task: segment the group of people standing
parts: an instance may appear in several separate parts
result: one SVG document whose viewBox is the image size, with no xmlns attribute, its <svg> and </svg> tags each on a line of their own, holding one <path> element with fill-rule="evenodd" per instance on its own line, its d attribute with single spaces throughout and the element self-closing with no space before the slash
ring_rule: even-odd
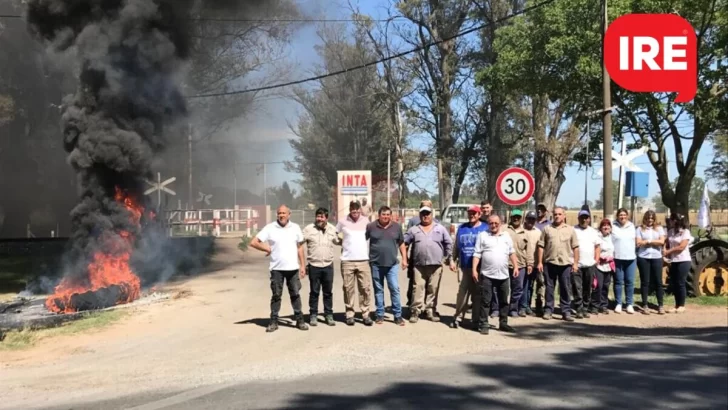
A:
<svg viewBox="0 0 728 410">
<path fill-rule="evenodd" d="M 410 220 L 406 232 L 392 218 L 392 209 L 382 206 L 373 221 L 363 214 L 362 203 L 354 201 L 349 204 L 349 214 L 334 227 L 328 221 L 328 209 L 317 208 L 315 222 L 302 229 L 290 220 L 290 211 L 285 205 L 277 208 L 277 220 L 265 226 L 251 242 L 251 246 L 270 255 L 271 315 L 267 332 L 277 331 L 283 284 L 287 285 L 298 330 L 306 330 L 319 324 L 319 296 L 323 292 L 324 324 L 335 326 L 333 314 L 334 251 L 340 246 L 346 325 L 356 325 L 354 301 L 358 299 L 362 323 L 367 326 L 383 323 L 385 314 L 384 285 L 388 286 L 395 325 L 404 326 L 399 281 L 400 270 L 406 270 L 409 281 L 407 294 L 410 323 L 417 323 L 421 317 L 436 322 L 441 320 L 437 308 L 440 285 L 445 265 L 458 274 L 459 285 L 455 310 L 450 326 L 457 329 L 463 322 L 471 299 L 472 303 L 471 327 L 486 335 L 489 331 L 488 319 L 498 317 L 500 331 L 515 332 L 508 319 L 536 315 L 550 320 L 555 312 L 555 289 L 558 284 L 561 316 L 566 322 L 608 312 L 608 289 L 613 280 L 616 302 L 615 313 L 634 313 L 633 300 L 635 269 L 639 266 L 642 290 L 642 313 L 649 314 L 647 299 L 651 283 L 657 288 L 658 312 L 663 315 L 662 262 L 668 258 L 676 297 L 675 313 L 684 311 L 686 278 L 690 265 L 688 245 L 691 239 L 686 217 L 671 214 L 667 232 L 656 224 L 654 212 L 648 211 L 638 229 L 631 223 L 626 210 L 620 209 L 614 222 L 604 219 L 597 230 L 592 227 L 590 211 L 584 209 L 578 213 L 579 225 L 566 225 L 564 208 L 555 208 L 550 216 L 545 204 L 538 204 L 536 212 L 512 210 L 507 226 L 486 201 L 467 210 L 468 222 L 458 228 L 454 241 L 444 226 L 437 221 L 430 201 L 421 201 L 418 216 Z M 308 322 L 304 318 L 300 297 L 301 279 L 307 276 L 310 282 Z M 535 294 L 535 311 L 530 307 Z M 375 306 L 372 310 L 372 288 Z"/>
</svg>

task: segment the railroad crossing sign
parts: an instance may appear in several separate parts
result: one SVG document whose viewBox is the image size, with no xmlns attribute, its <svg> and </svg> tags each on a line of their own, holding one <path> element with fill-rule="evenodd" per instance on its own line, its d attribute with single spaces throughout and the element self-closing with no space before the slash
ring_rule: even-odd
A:
<svg viewBox="0 0 728 410">
<path fill-rule="evenodd" d="M 209 206 L 210 204 L 210 199 L 212 198 L 212 194 L 203 194 L 202 192 L 198 192 L 199 194 L 197 201 L 198 202 L 203 202 L 203 200 L 205 204 Z"/>
<path fill-rule="evenodd" d="M 613 166 L 622 167 L 628 170 L 636 172 L 642 172 L 641 168 L 634 164 L 633 160 L 640 156 L 644 155 L 649 150 L 648 147 L 642 147 L 632 151 L 623 156 L 622 154 L 612 150 L 612 156 Z M 600 169 L 598 174 L 603 177 L 603 169 L 604 168 Z M 600 144 L 599 147 L 602 152 L 604 152 L 603 144 Z"/>
<path fill-rule="evenodd" d="M 158 208 L 161 207 L 161 202 L 162 190 L 168 194 L 172 195 L 176 195 L 175 191 L 165 187 L 176 180 L 175 176 L 164 181 L 161 180 L 161 173 L 157 173 L 157 182 L 153 182 L 148 180 L 145 180 L 147 184 L 151 186 L 151 188 L 148 188 L 144 193 L 144 195 L 149 195 L 155 192 L 159 193 L 158 194 Z"/>
<path fill-rule="evenodd" d="M 498 196 L 505 204 L 513 206 L 518 206 L 526 203 L 533 195 L 535 188 L 535 182 L 533 176 L 525 169 L 516 167 L 512 167 L 502 172 L 499 176 L 496 183 L 496 191 Z"/>
</svg>

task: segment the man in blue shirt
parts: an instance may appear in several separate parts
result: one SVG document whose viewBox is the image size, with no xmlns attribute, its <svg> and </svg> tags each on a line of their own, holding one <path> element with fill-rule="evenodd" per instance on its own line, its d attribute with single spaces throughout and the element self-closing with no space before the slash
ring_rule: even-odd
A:
<svg viewBox="0 0 728 410">
<path fill-rule="evenodd" d="M 453 260 L 450 265 L 450 269 L 454 272 L 458 272 L 458 266 L 462 272 L 462 278 L 460 281 L 458 293 L 456 299 L 456 310 L 450 325 L 451 328 L 458 328 L 458 317 L 462 315 L 463 321 L 467 308 L 469 297 L 472 297 L 472 324 L 475 329 L 477 326 L 479 317 L 480 295 L 477 282 L 474 281 L 472 275 L 472 263 L 474 250 L 477 238 L 479 233 L 488 230 L 488 224 L 481 221 L 481 210 L 478 206 L 474 205 L 467 210 L 469 222 L 464 224 L 460 225 L 456 233 L 455 242 L 455 246 L 453 252 Z"/>
</svg>

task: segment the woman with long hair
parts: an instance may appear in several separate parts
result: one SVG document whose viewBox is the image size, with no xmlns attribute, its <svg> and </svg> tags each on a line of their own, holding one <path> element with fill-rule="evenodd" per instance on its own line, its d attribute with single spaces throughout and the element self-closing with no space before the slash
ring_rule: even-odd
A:
<svg viewBox="0 0 728 410">
<path fill-rule="evenodd" d="M 611 235 L 612 231 L 612 225 L 609 219 L 604 218 L 600 223 L 599 227 L 600 251 L 599 260 L 596 271 L 597 284 L 597 288 L 592 294 L 592 308 L 589 313 L 595 314 L 599 313 L 604 314 L 608 314 L 608 296 L 609 288 L 613 278 L 615 269 L 614 254 L 614 246 Z"/>
<path fill-rule="evenodd" d="M 689 222 L 686 216 L 678 213 L 672 213 L 667 221 L 668 227 L 667 244 L 666 248 L 663 252 L 663 256 L 670 261 L 669 276 L 673 292 L 675 296 L 675 308 L 670 310 L 668 313 L 681 313 L 685 312 L 686 293 L 686 283 L 691 264 L 691 258 L 688 246 L 692 237 L 689 228 Z"/>
<path fill-rule="evenodd" d="M 636 233 L 637 257 L 637 264 L 641 280 L 642 314 L 650 314 L 648 300 L 650 285 L 654 284 L 656 291 L 658 306 L 658 314 L 665 314 L 665 310 L 663 305 L 664 291 L 662 281 L 662 272 L 663 262 L 662 249 L 664 245 L 666 236 L 665 232 L 662 227 L 657 224 L 656 219 L 656 215 L 654 211 L 648 210 L 643 217 L 641 226 L 637 228 Z"/>
<path fill-rule="evenodd" d="M 634 293 L 634 282 L 636 270 L 636 231 L 635 227 L 629 219 L 629 212 L 624 208 L 620 208 L 617 212 L 617 217 L 612 225 L 612 238 L 614 245 L 615 273 L 614 290 L 616 301 L 615 313 L 622 313 L 623 294 L 622 293 L 624 288 L 624 301 L 626 305 L 626 311 L 629 315 L 634 313 L 633 303 Z"/>
</svg>

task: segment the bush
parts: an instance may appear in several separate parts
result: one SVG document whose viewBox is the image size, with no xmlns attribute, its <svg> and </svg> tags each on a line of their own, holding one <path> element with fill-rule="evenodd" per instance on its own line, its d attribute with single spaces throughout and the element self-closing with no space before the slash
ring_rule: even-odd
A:
<svg viewBox="0 0 728 410">
<path fill-rule="evenodd" d="M 239 242 L 238 247 L 241 251 L 247 251 L 252 240 L 252 237 L 244 236 L 242 238 L 241 236 L 241 241 Z"/>
</svg>

